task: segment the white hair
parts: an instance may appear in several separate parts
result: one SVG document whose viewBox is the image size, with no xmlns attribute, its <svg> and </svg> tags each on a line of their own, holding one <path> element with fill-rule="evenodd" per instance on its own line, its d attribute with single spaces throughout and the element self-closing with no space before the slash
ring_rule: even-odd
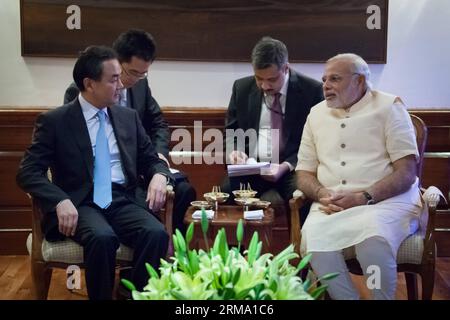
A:
<svg viewBox="0 0 450 320">
<path fill-rule="evenodd" d="M 364 76 L 365 80 L 366 89 L 372 89 L 372 84 L 370 80 L 370 71 L 369 67 L 367 63 L 361 56 L 351 53 L 342 53 L 344 54 L 339 54 L 327 60 L 327 63 L 337 60 L 346 60 L 350 62 L 351 67 L 351 71 L 352 73 L 356 73 Z"/>
</svg>

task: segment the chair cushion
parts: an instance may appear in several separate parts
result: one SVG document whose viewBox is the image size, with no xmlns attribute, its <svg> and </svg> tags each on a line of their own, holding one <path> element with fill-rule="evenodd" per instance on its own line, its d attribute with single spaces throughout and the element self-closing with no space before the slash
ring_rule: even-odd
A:
<svg viewBox="0 0 450 320">
<path fill-rule="evenodd" d="M 402 264 L 406 263 L 413 264 L 420 264 L 422 259 L 423 251 L 424 247 L 423 246 L 423 239 L 418 231 L 405 239 L 401 244 L 398 251 L 397 258 L 397 264 Z M 355 248 L 354 246 L 344 249 L 344 256 L 346 260 L 356 258 Z"/>
<path fill-rule="evenodd" d="M 44 261 L 49 262 L 59 262 L 71 264 L 80 264 L 84 262 L 83 253 L 83 248 L 78 244 L 71 239 L 67 239 L 62 241 L 50 242 L 44 239 L 42 243 L 42 253 Z M 132 261 L 133 255 L 133 249 L 130 248 L 122 244 L 121 244 L 117 251 L 116 258 L 117 260 L 126 261 Z M 29 253 L 31 254 L 32 242 L 32 234 L 30 233 L 27 239 L 27 248 Z"/>
</svg>

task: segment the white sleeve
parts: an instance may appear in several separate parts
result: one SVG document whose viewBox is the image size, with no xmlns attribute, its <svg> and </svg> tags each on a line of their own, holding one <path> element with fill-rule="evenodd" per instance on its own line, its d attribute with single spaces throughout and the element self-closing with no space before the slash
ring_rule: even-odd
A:
<svg viewBox="0 0 450 320">
<path fill-rule="evenodd" d="M 301 170 L 312 172 L 316 172 L 319 163 L 315 144 L 314 139 L 313 131 L 312 130 L 309 115 L 308 117 L 303 130 L 301 141 L 298 153 L 298 160 L 297 164 L 296 171 Z"/>
<path fill-rule="evenodd" d="M 417 160 L 419 157 L 418 148 L 417 148 L 415 131 L 409 114 L 399 98 L 390 108 L 390 113 L 388 117 L 385 129 L 386 139 L 386 148 L 392 162 L 409 155 L 415 155 Z"/>
</svg>

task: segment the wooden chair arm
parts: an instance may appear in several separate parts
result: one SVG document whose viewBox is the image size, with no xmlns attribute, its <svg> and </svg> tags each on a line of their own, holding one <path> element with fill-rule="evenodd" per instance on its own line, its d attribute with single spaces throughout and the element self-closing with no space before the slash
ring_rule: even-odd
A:
<svg viewBox="0 0 450 320">
<path fill-rule="evenodd" d="M 164 209 L 161 213 L 163 215 L 162 220 L 169 235 L 171 235 L 173 231 L 172 232 L 173 224 L 173 214 L 174 198 L 175 194 L 173 190 L 174 189 L 169 187 L 167 188 L 166 197 L 166 201 Z"/>
<path fill-rule="evenodd" d="M 32 208 L 32 246 L 31 253 L 32 259 L 37 260 L 43 261 L 42 251 L 42 247 L 43 235 L 41 227 L 41 223 L 43 216 L 39 199 L 29 196 L 31 200 Z"/>
<path fill-rule="evenodd" d="M 294 247 L 294 251 L 300 255 L 301 230 L 301 224 L 300 220 L 299 209 L 304 205 L 307 200 L 305 197 L 300 196 L 289 199 L 291 228 L 290 233 L 290 240 Z"/>
<path fill-rule="evenodd" d="M 435 258 L 435 253 L 436 247 L 434 236 L 435 223 L 436 209 L 436 205 L 430 205 L 428 202 L 428 221 L 425 235 L 424 240 L 424 246 L 422 258 L 422 264 L 426 264 L 429 260 L 434 262 Z"/>
</svg>

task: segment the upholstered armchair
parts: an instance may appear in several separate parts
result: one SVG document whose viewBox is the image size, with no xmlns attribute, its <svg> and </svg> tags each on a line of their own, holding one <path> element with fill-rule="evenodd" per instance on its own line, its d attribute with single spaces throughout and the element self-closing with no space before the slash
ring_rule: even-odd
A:
<svg viewBox="0 0 450 320">
<path fill-rule="evenodd" d="M 39 200 L 35 198 L 31 198 L 32 204 L 32 230 L 27 239 L 27 248 L 31 258 L 31 273 L 35 296 L 38 299 L 43 300 L 47 299 L 53 268 L 61 268 L 66 269 L 70 265 L 76 265 L 83 269 L 83 247 L 70 239 L 66 239 L 62 241 L 49 242 L 45 239 L 41 230 L 41 222 L 43 214 L 40 208 Z M 159 217 L 170 235 L 172 232 L 172 218 L 174 194 L 173 190 L 168 188 L 165 207 L 159 212 Z M 130 267 L 133 256 L 133 250 L 122 243 L 117 251 L 116 262 L 117 260 L 117 267 L 122 268 Z"/>
</svg>

